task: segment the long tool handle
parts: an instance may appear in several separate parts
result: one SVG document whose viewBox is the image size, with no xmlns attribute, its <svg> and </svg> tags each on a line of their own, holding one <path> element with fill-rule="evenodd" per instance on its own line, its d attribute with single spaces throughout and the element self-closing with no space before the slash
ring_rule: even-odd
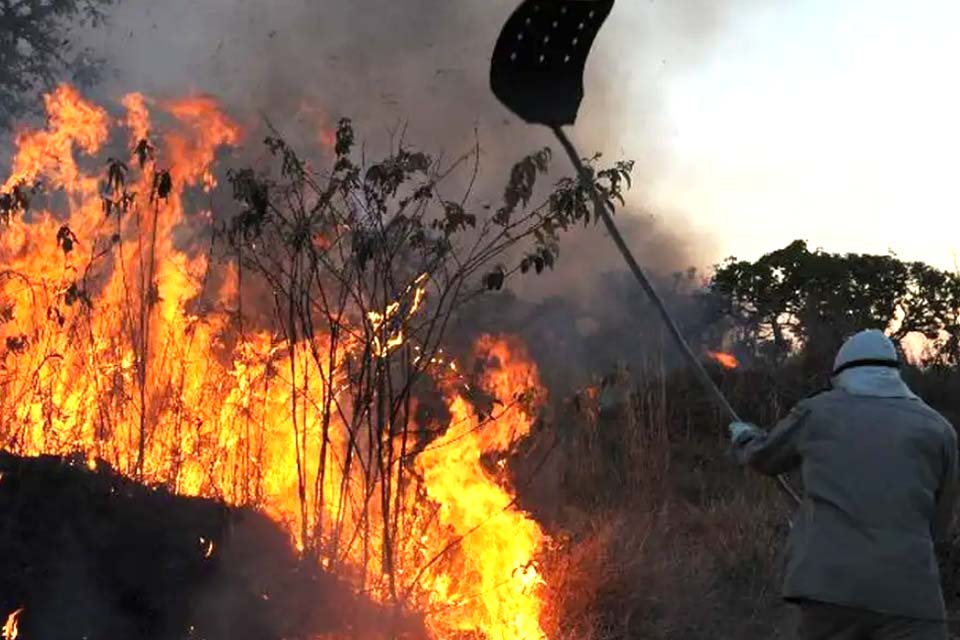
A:
<svg viewBox="0 0 960 640">
<path fill-rule="evenodd" d="M 727 399 L 707 373 L 698 359 L 693 353 L 654 287 L 628 248 L 605 205 L 601 200 L 590 175 L 585 168 L 575 147 L 559 125 L 551 128 L 568 155 L 583 183 L 587 185 L 595 210 L 602 219 L 613 240 L 634 276 L 654 304 L 675 342 L 700 381 L 708 391 L 716 405 L 734 421 L 741 420 Z M 800 498 L 782 476 L 777 476 L 777 481 L 782 490 L 796 503 L 800 503 Z"/>
</svg>

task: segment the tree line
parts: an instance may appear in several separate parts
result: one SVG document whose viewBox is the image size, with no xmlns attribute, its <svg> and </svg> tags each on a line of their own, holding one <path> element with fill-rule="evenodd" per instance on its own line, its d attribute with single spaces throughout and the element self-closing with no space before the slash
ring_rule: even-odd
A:
<svg viewBox="0 0 960 640">
<path fill-rule="evenodd" d="M 819 249 L 811 250 L 805 241 L 797 240 L 754 261 L 731 258 L 718 265 L 702 296 L 712 326 L 720 326 L 744 354 L 778 363 L 802 351 L 808 357 L 819 361 L 831 356 L 845 337 L 864 328 L 883 328 L 902 347 L 909 335 L 918 334 L 925 338 L 920 365 L 953 367 L 960 363 L 960 274 L 940 269 L 919 261 L 905 261 L 896 256 L 829 252 Z"/>
</svg>

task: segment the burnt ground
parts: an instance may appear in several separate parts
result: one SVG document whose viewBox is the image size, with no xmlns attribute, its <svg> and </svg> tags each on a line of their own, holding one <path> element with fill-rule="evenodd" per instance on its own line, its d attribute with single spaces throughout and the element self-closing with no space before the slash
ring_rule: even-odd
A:
<svg viewBox="0 0 960 640">
<path fill-rule="evenodd" d="M 231 509 L 216 501 L 183 497 L 127 480 L 103 466 L 91 473 L 82 459 L 68 460 L 52 457 L 22 458 L 0 453 L 0 626 L 8 613 L 23 608 L 19 621 L 19 637 L 34 640 L 75 638 L 88 640 L 202 638 L 207 640 L 288 639 L 348 634 L 353 638 L 379 638 L 388 625 L 388 615 L 371 603 L 358 601 L 333 578 L 300 561 L 284 533 L 268 519 L 248 509 Z"/>
</svg>

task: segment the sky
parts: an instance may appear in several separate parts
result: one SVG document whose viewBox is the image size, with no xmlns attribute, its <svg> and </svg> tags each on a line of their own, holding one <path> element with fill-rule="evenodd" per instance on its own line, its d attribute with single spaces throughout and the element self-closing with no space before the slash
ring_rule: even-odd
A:
<svg viewBox="0 0 960 640">
<path fill-rule="evenodd" d="M 653 252 L 652 243 L 683 245 L 671 265 L 707 267 L 730 255 L 752 259 L 799 238 L 831 252 L 889 252 L 953 269 L 960 241 L 955 179 L 960 138 L 960 90 L 955 66 L 960 57 L 960 1 L 939 0 L 620 0 L 598 39 L 587 70 L 587 96 L 572 135 L 584 153 L 602 149 L 609 159 L 624 157 L 638 161 L 628 215 L 656 218 L 659 235 L 637 222 L 634 237 L 641 255 Z M 280 120 L 306 103 L 332 120 L 348 114 L 363 124 L 364 135 L 386 137 L 387 125 L 405 124 L 410 140 L 440 140 L 447 152 L 468 147 L 478 129 L 495 179 L 523 154 L 553 141 L 545 131 L 521 124 L 496 103 L 485 81 L 495 35 L 517 0 L 320 0 L 123 0 L 107 28 L 90 34 L 90 42 L 110 60 L 113 75 L 102 91 L 114 97 L 132 89 L 161 95 L 201 90 Z"/>
<path fill-rule="evenodd" d="M 643 196 L 653 209 L 664 207 L 686 213 L 692 227 L 713 237 L 712 253 L 752 258 L 799 237 L 832 252 L 894 252 L 906 259 L 920 259 L 953 270 L 960 245 L 960 223 L 956 174 L 960 166 L 960 90 L 956 67 L 960 49 L 955 26 L 960 23 L 960 4 L 954 1 L 800 0 L 759 3 L 728 13 L 702 58 L 682 72 L 667 76 L 662 87 L 663 125 L 669 128 L 660 146 L 659 162 Z M 645 143 L 629 135 L 624 143 L 628 153 Z M 619 19 L 629 21 L 639 13 L 623 12 Z"/>
</svg>

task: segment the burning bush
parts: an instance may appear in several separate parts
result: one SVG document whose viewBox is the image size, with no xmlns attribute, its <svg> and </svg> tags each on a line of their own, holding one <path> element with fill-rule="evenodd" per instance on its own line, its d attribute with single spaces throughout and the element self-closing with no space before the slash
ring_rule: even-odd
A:
<svg viewBox="0 0 960 640">
<path fill-rule="evenodd" d="M 546 539 L 538 524 L 516 507 L 504 456 L 528 433 L 544 397 L 536 367 L 516 340 L 487 336 L 459 360 L 443 353 L 445 331 L 472 298 L 500 289 L 511 276 L 549 267 L 558 254 L 560 233 L 575 223 L 589 223 L 583 184 L 563 178 L 539 205 L 532 205 L 537 179 L 548 170 L 549 151 L 535 153 L 515 166 L 499 210 L 468 211 L 469 185 L 458 199 L 445 195 L 444 180 L 459 171 L 474 177 L 479 168 L 479 146 L 448 166 L 402 145 L 381 161 L 361 166 L 352 157 L 356 134 L 348 120 L 340 121 L 329 167 L 321 173 L 275 134 L 265 140 L 276 166 L 229 171 L 235 214 L 226 214 L 214 164 L 220 151 L 238 145 L 244 132 L 206 97 L 157 102 L 133 93 L 122 100 L 127 113 L 119 119 L 64 85 L 46 97 L 47 127 L 19 133 L 12 174 L 0 188 L 7 226 L 0 235 L 0 336 L 4 342 L 0 402 L 0 445 L 19 455 L 81 455 L 93 467 L 103 461 L 127 477 L 179 493 L 259 509 L 284 527 L 302 555 L 385 605 L 424 613 L 433 634 L 470 633 L 492 638 L 541 637 L 542 581 L 536 562 Z M 596 180 L 613 202 L 630 167 L 625 163 L 596 172 Z M 107 147 L 117 149 L 105 163 L 96 159 Z"/>
</svg>

